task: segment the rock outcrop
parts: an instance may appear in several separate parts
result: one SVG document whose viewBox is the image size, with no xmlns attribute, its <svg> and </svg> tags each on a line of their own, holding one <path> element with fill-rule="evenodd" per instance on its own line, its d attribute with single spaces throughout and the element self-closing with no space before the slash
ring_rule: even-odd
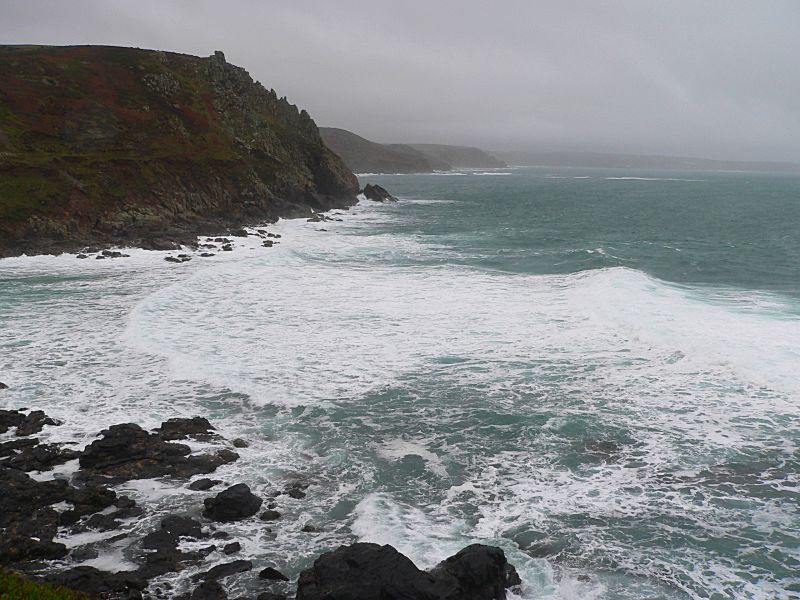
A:
<svg viewBox="0 0 800 600">
<path fill-rule="evenodd" d="M 396 202 L 399 200 L 392 195 L 384 188 L 375 184 L 367 184 L 364 188 L 362 192 L 366 198 L 373 201 L 385 203 L 390 202 Z"/>
<path fill-rule="evenodd" d="M 300 574 L 296 600 L 372 600 L 376 598 L 388 600 L 503 600 L 506 596 L 506 589 L 520 584 L 520 580 L 513 566 L 508 564 L 502 549 L 481 545 L 472 545 L 444 561 L 429 572 L 421 571 L 407 558 L 391 546 L 366 543 L 356 543 L 322 555 L 314 563 L 312 567 Z"/>
<path fill-rule="evenodd" d="M 312 117 L 251 78 L 245 70 L 228 63 L 220 51 L 206 58 L 166 52 L 104 46 L 0 46 L 0 256 L 79 249 L 83 246 L 105 244 L 163 246 L 173 241 L 190 242 L 196 234 L 216 233 L 251 222 L 301 215 L 354 204 L 358 181 L 342 160 L 324 145 Z"/>
</svg>

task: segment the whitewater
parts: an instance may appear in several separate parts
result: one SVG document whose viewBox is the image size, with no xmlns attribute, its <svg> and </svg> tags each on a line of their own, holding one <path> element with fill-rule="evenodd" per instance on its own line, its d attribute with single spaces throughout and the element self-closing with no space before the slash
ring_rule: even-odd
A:
<svg viewBox="0 0 800 600">
<path fill-rule="evenodd" d="M 131 249 L 124 260 L 77 260 L 71 255 L 0 259 L 0 379 L 10 386 L 0 397 L 0 408 L 39 407 L 65 424 L 44 430 L 43 441 L 89 443 L 104 426 L 131 420 L 149 428 L 175 416 L 205 415 L 225 437 L 249 440 L 240 460 L 217 471 L 226 482 L 245 482 L 258 493 L 299 478 L 310 484 L 306 499 L 281 505 L 285 525 L 273 532 L 262 522 L 233 524 L 229 530 L 248 558 L 295 577 L 322 552 L 357 540 L 392 544 L 421 567 L 430 567 L 473 541 L 501 546 L 524 580 L 521 598 L 599 599 L 800 598 L 800 307 L 798 178 L 740 174 L 691 174 L 505 168 L 455 174 L 369 177 L 402 198 L 397 204 L 361 203 L 334 222 L 281 221 L 269 227 L 281 243 L 265 250 L 257 237 L 236 239 L 236 250 L 178 265 L 163 261 L 166 253 Z M 164 513 L 197 509 L 197 494 L 166 481 L 131 481 L 117 489 L 156 509 L 152 516 L 123 525 L 132 535 L 151 531 Z M 84 564 L 124 569 L 131 557 L 110 531 L 105 552 Z M 231 598 L 248 590 L 231 577 Z M 68 464 L 37 477 L 52 477 L 76 467 Z M 189 571 L 176 582 L 189 587 Z"/>
</svg>

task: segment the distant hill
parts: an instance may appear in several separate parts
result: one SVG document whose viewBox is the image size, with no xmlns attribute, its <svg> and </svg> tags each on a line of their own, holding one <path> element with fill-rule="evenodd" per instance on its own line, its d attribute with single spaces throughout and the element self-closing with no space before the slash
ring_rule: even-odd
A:
<svg viewBox="0 0 800 600">
<path fill-rule="evenodd" d="M 473 147 L 433 144 L 411 144 L 412 148 L 422 153 L 431 159 L 434 159 L 450 165 L 455 168 L 501 168 L 507 166 L 505 162 L 490 154 L 478 148 Z"/>
<path fill-rule="evenodd" d="M 420 173 L 450 170 L 460 168 L 489 168 L 504 167 L 505 163 L 477 148 L 445 145 L 423 144 L 382 144 L 368 140 L 344 129 L 320 127 L 320 134 L 323 140 L 332 151 L 341 157 L 351 170 L 362 173 Z"/>
<path fill-rule="evenodd" d="M 705 170 L 789 172 L 800 172 L 800 165 L 792 163 L 780 162 L 731 161 L 700 158 L 646 155 L 612 154 L 587 152 L 496 152 L 495 154 L 514 166 L 555 166 L 609 168 L 629 168 L 701 171 Z"/>
</svg>

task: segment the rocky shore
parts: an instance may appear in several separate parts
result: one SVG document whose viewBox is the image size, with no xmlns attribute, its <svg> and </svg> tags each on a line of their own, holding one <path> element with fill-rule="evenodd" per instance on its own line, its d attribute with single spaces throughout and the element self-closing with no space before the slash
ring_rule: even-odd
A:
<svg viewBox="0 0 800 600">
<path fill-rule="evenodd" d="M 220 467 L 241 459 L 236 449 L 248 447 L 245 439 L 226 440 L 205 417 L 172 418 L 150 432 L 133 423 L 120 423 L 103 430 L 87 445 L 44 443 L 36 435 L 61 424 L 39 410 L 0 410 L 0 530 L 0 567 L 34 579 L 86 593 L 89 597 L 111 599 L 172 598 L 207 600 L 228 598 L 226 579 L 235 575 L 252 579 L 247 588 L 259 590 L 251 598 L 271 600 L 294 597 L 298 600 L 418 599 L 423 600 L 495 600 L 505 598 L 507 589 L 520 584 L 520 579 L 499 548 L 472 544 L 429 571 L 422 571 L 391 546 L 356 542 L 323 554 L 293 582 L 276 568 L 268 565 L 257 573 L 239 543 L 231 540 L 225 525 L 257 519 L 279 529 L 283 522 L 275 500 L 282 495 L 300 500 L 306 496 L 302 482 L 289 482 L 269 497 L 260 497 L 244 483 L 225 482 L 208 477 Z M 196 509 L 163 516 L 158 526 L 142 535 L 134 535 L 122 525 L 145 517 L 151 508 L 113 490 L 119 483 L 148 479 L 167 480 L 197 494 Z M 136 568 L 125 570 L 102 570 L 82 563 L 98 558 L 105 549 L 88 534 L 110 532 L 110 539 L 122 546 Z M 193 590 L 175 590 L 164 575 L 190 572 Z M 189 443 L 204 443 L 204 451 L 193 451 Z M 210 556 L 226 558 L 205 567 Z M 84 535 L 87 543 L 70 543 Z"/>
</svg>

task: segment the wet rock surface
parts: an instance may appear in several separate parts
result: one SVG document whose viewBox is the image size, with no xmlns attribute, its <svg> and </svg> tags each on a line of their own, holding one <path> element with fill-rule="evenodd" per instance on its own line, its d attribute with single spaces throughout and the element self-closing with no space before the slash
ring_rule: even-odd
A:
<svg viewBox="0 0 800 600">
<path fill-rule="evenodd" d="M 506 596 L 506 589 L 521 583 L 513 567 L 507 563 L 503 551 L 498 548 L 476 544 L 466 548 L 428 572 L 421 571 L 406 557 L 390 546 L 365 543 L 356 543 L 322 555 L 314 563 L 312 567 L 300 573 L 296 600 L 371 600 L 377 598 L 384 600 L 403 600 L 413 598 L 417 600 L 503 600 Z"/>
<path fill-rule="evenodd" d="M 205 510 L 204 515 L 215 521 L 235 521 L 244 519 L 255 515 L 261 507 L 263 500 L 252 493 L 246 484 L 237 484 L 217 494 L 214 498 L 209 498 L 204 501 Z"/>
<path fill-rule="evenodd" d="M 82 450 L 60 444 L 42 443 L 35 437 L 15 435 L 20 425 L 57 423 L 42 413 L 5 410 L 0 412 L 0 425 L 7 434 L 0 451 L 0 566 L 101 598 L 129 599 L 148 598 L 228 598 L 228 587 L 250 590 L 250 599 L 281 600 L 289 592 L 290 578 L 275 567 L 251 562 L 242 544 L 216 523 L 238 522 L 258 514 L 264 501 L 240 482 L 203 500 L 185 490 L 205 491 L 223 482 L 219 479 L 201 478 L 184 487 L 183 494 L 194 499 L 195 507 L 163 518 L 143 535 L 133 526 L 148 510 L 109 486 L 132 479 L 159 477 L 187 478 L 219 467 L 219 450 L 194 457 L 188 446 L 173 441 L 190 438 L 232 444 L 219 436 L 209 421 L 201 417 L 169 419 L 151 433 L 130 422 L 111 426 Z M 506 589 L 521 582 L 499 548 L 471 545 L 426 573 L 389 545 L 355 544 L 322 555 L 299 578 L 296 600 L 358 600 L 366 598 L 432 600 L 491 600 L 504 598 Z M 260 513 L 261 520 L 274 521 L 282 516 L 275 509 L 284 504 L 300 506 L 309 484 L 295 478 L 269 493 L 267 510 Z M 133 570 L 112 573 L 76 563 L 102 558 L 110 546 L 123 551 Z M 71 459 L 78 470 L 71 477 L 36 480 L 27 471 L 43 471 Z M 109 531 L 100 541 L 77 544 L 61 544 L 63 537 Z M 175 588 L 168 577 L 184 570 L 197 587 L 192 591 Z M 306 522 L 300 531 L 318 536 L 318 528 Z M 299 527 L 298 523 L 287 517 L 274 526 Z"/>
</svg>

